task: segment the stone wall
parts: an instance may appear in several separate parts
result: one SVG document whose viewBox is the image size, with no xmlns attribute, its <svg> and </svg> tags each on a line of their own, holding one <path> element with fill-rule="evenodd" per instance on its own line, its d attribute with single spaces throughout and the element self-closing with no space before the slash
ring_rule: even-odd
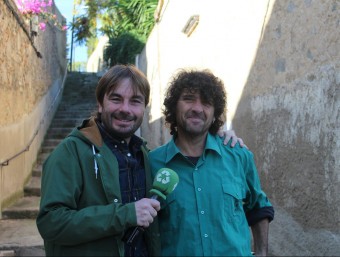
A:
<svg viewBox="0 0 340 257">
<path fill-rule="evenodd" d="M 270 254 L 280 256 L 337 256 L 340 251 L 340 110 L 340 79 L 339 0 L 304 0 L 300 1 L 282 0 L 242 0 L 236 1 L 214 0 L 210 1 L 198 0 L 164 0 L 159 22 L 155 26 L 144 50 L 138 58 L 138 65 L 147 75 L 152 85 L 150 105 L 142 128 L 142 136 L 148 140 L 151 148 L 155 147 L 166 142 L 170 137 L 168 130 L 164 126 L 161 110 L 165 91 L 170 77 L 179 68 L 188 67 L 207 68 L 223 79 L 228 95 L 227 127 L 235 129 L 238 136 L 243 138 L 250 150 L 254 152 L 263 187 L 273 203 L 277 213 L 270 227 Z M 190 18 L 195 15 L 199 15 L 199 21 L 197 26 L 189 36 L 182 32 Z"/>
<path fill-rule="evenodd" d="M 66 36 L 65 32 L 48 23 L 45 32 L 39 31 L 37 36 L 32 37 L 29 24 L 21 16 L 12 0 L 0 1 L 0 19 L 1 23 L 0 30 L 0 106 L 0 160 L 1 166 L 0 189 L 0 210 L 10 203 L 13 199 L 22 194 L 24 184 L 28 179 L 39 148 L 54 112 L 58 104 L 60 93 L 62 89 L 64 77 L 66 73 Z M 52 11 L 56 14 L 60 23 L 66 23 L 56 7 L 52 7 Z M 25 150 L 10 162 L 5 161 L 22 151 Z"/>
</svg>

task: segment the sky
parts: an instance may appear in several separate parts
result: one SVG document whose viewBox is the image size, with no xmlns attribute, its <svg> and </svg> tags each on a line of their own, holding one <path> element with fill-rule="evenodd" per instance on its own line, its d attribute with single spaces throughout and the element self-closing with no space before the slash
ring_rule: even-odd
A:
<svg viewBox="0 0 340 257">
<path fill-rule="evenodd" d="M 73 0 L 54 0 L 55 4 L 59 10 L 66 19 L 67 20 L 67 24 L 68 26 L 71 21 L 72 23 L 73 13 Z M 74 51 L 73 49 L 74 62 L 82 62 L 87 61 L 87 50 L 86 46 L 80 46 L 76 43 L 74 43 Z M 67 34 L 67 38 L 68 48 L 70 49 L 71 45 L 71 29 L 68 29 Z M 70 58 L 70 50 L 68 52 L 68 58 Z"/>
</svg>

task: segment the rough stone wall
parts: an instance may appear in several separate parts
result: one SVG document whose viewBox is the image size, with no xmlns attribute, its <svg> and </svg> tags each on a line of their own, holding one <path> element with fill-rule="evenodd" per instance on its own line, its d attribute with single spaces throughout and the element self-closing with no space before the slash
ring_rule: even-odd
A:
<svg viewBox="0 0 340 257">
<path fill-rule="evenodd" d="M 31 175 L 32 167 L 36 159 L 37 153 L 58 103 L 63 85 L 63 80 L 66 73 L 66 33 L 48 23 L 45 32 L 38 31 L 38 36 L 31 37 L 29 23 L 25 22 L 12 0 L 2 0 L 0 4 L 0 116 L 0 164 L 0 190 L 0 211 L 23 193 L 23 187 Z M 51 11 L 56 14 L 60 22 L 65 23 L 64 19 L 56 8 L 52 7 Z M 6 160 L 25 150 L 17 157 L 6 163 Z"/>
<path fill-rule="evenodd" d="M 43 32 L 39 31 L 38 36 L 33 38 L 34 43 L 34 47 L 13 13 L 3 1 L 0 2 L 0 18 L 1 22 L 0 31 L 1 35 L 0 46 L 0 106 L 1 114 L 0 126 L 4 126 L 19 121 L 25 114 L 29 114 L 37 104 L 54 80 L 64 74 L 66 67 L 65 63 L 66 53 L 65 45 L 66 39 L 65 33 L 57 29 L 52 25 L 48 23 L 46 31 Z M 21 19 L 29 34 L 30 28 L 29 23 Z M 38 58 L 34 48 L 42 54 L 42 58 Z M 15 4 L 10 0 L 6 1 L 15 9 Z M 17 12 L 18 16 L 22 18 L 21 14 Z"/>
<path fill-rule="evenodd" d="M 300 1 L 288 0 L 231 1 L 219 0 L 206 1 L 194 0 L 165 0 L 160 21 L 155 27 L 139 60 L 138 65 L 147 75 L 152 86 L 150 103 L 142 130 L 142 136 L 148 140 L 152 149 L 169 140 L 169 134 L 163 123 L 161 109 L 168 80 L 177 69 L 185 67 L 209 68 L 224 81 L 228 95 L 227 128 L 232 127 L 255 155 L 255 159 L 264 189 L 273 203 L 276 210 L 276 217 L 270 227 L 270 254 L 276 256 L 337 256 L 340 251 L 340 82 L 339 0 L 304 0 Z M 182 30 L 190 15 L 199 15 L 200 19 L 196 28 L 190 36 L 183 35 Z"/>
<path fill-rule="evenodd" d="M 259 169 L 264 172 L 262 178 L 275 203 L 287 211 L 306 229 L 325 229 L 338 233 L 340 228 L 340 80 L 339 1 L 276 1 L 273 5 L 264 30 L 257 54 L 233 121 L 233 127 L 240 134 L 255 153 Z"/>
</svg>

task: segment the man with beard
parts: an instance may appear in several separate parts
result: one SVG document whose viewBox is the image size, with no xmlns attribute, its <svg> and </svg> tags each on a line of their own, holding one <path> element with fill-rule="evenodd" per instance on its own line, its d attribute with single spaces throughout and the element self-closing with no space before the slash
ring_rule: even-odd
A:
<svg viewBox="0 0 340 257">
<path fill-rule="evenodd" d="M 68 137 L 61 142 L 44 163 L 42 175 L 41 199 L 40 210 L 37 220 L 37 225 L 40 233 L 44 240 L 46 256 L 157 256 L 159 252 L 158 228 L 157 222 L 153 222 L 160 207 L 159 202 L 153 199 L 148 199 L 152 184 L 150 171 L 147 158 L 148 152 L 145 142 L 134 134 L 141 124 L 146 106 L 149 100 L 150 86 L 144 74 L 133 66 L 118 65 L 111 68 L 100 80 L 96 89 L 96 96 L 98 104 L 98 111 L 96 116 L 84 121 L 80 127 L 74 129 Z M 127 229 L 138 226 L 147 228 L 141 239 L 133 246 L 123 243 L 122 238 Z"/>
<path fill-rule="evenodd" d="M 164 113 L 166 123 L 170 125 L 170 133 L 174 136 L 170 142 L 150 152 L 149 156 L 153 175 L 159 168 L 166 167 L 177 171 L 179 182 L 174 192 L 167 197 L 158 215 L 161 237 L 161 248 L 162 256 L 252 256 L 250 226 L 253 233 L 255 254 L 259 256 L 267 256 L 268 246 L 268 225 L 274 216 L 274 210 L 266 195 L 262 190 L 252 154 L 249 150 L 238 145 L 233 148 L 224 146 L 220 137 L 215 134 L 223 123 L 226 106 L 226 95 L 223 82 L 209 71 L 182 70 L 171 80 L 164 102 Z"/>
<path fill-rule="evenodd" d="M 159 232 L 156 216 L 161 204 L 156 200 L 149 198 L 152 185 L 151 174 L 148 158 L 148 151 L 145 141 L 133 134 L 141 125 L 145 109 L 149 101 L 150 86 L 144 74 L 132 65 L 118 65 L 109 69 L 100 80 L 96 89 L 96 97 L 98 105 L 97 116 L 83 121 L 82 125 L 74 129 L 55 149 L 43 165 L 40 210 L 37 219 L 37 226 L 44 241 L 46 256 L 158 256 L 160 252 Z M 137 226 L 145 227 L 145 231 L 132 245 L 125 242 L 124 235 L 130 235 L 126 232 L 132 230 Z"/>
</svg>

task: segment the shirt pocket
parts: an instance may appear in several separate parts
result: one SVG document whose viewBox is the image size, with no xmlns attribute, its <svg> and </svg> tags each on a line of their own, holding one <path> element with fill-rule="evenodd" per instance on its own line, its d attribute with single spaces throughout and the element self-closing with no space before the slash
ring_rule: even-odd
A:
<svg viewBox="0 0 340 257">
<path fill-rule="evenodd" d="M 239 222 L 240 222 L 242 218 L 243 220 L 245 217 L 243 206 L 243 199 L 245 198 L 245 194 L 243 190 L 241 185 L 237 183 L 233 183 L 235 184 L 222 184 L 223 192 L 223 202 L 225 215 L 228 222 L 232 223 Z"/>
</svg>

